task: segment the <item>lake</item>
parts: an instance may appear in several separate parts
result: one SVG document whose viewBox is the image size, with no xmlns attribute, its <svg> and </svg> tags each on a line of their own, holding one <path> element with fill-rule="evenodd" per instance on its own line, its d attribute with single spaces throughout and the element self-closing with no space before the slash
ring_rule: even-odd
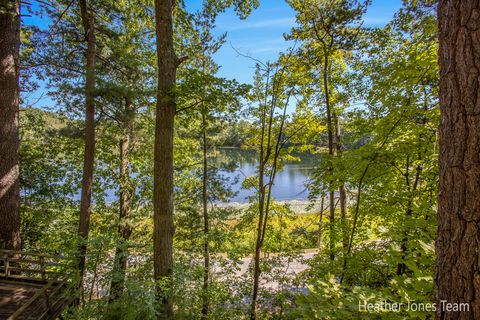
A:
<svg viewBox="0 0 480 320">
<path fill-rule="evenodd" d="M 309 193 L 305 186 L 306 182 L 310 179 L 313 169 L 319 161 L 319 155 L 304 154 L 298 155 L 301 161 L 295 162 L 290 162 L 286 163 L 282 171 L 278 172 L 276 176 L 274 186 L 272 190 L 272 195 L 275 199 L 280 201 L 299 200 L 306 200 Z M 237 194 L 231 200 L 232 202 L 243 203 L 247 202 L 247 197 L 253 195 L 253 190 L 246 190 L 241 188 L 241 184 L 245 177 L 252 176 L 256 174 L 258 162 L 258 155 L 255 151 L 232 148 L 223 148 L 218 150 L 219 156 L 222 162 L 234 162 L 236 167 L 233 171 L 222 171 L 223 175 L 232 179 L 238 178 L 238 183 L 234 184 L 232 188 Z"/>
<path fill-rule="evenodd" d="M 305 186 L 311 176 L 313 169 L 317 164 L 319 159 L 318 155 L 305 154 L 297 155 L 301 161 L 286 163 L 282 171 L 277 172 L 274 186 L 272 190 L 272 195 L 276 200 L 281 201 L 299 200 L 302 201 L 307 200 L 309 193 Z M 233 181 L 237 180 L 239 181 L 231 186 L 236 195 L 230 199 L 232 203 L 244 203 L 248 202 L 247 197 L 254 194 L 253 190 L 242 189 L 242 183 L 245 178 L 256 174 L 258 162 L 258 155 L 255 151 L 236 148 L 222 148 L 216 150 L 213 154 L 211 162 L 216 162 L 215 165 L 230 163 L 232 168 L 228 170 L 220 170 L 221 175 Z M 106 189 L 106 202 L 112 202 L 118 200 L 114 189 Z M 80 190 L 74 197 L 76 200 L 80 200 Z"/>
</svg>

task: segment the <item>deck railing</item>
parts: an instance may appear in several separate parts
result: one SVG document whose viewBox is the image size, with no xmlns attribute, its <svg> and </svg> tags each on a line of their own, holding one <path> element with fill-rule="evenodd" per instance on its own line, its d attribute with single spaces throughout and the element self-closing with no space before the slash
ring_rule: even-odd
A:
<svg viewBox="0 0 480 320">
<path fill-rule="evenodd" d="M 65 271 L 66 264 L 68 260 L 64 257 L 59 255 L 54 255 L 32 252 L 5 250 L 0 250 L 0 276 L 7 278 L 15 278 L 19 277 L 46 281 L 52 278 L 64 278 L 62 275 Z"/>
<path fill-rule="evenodd" d="M 61 314 L 62 310 L 73 302 L 73 297 L 66 292 L 68 279 L 67 272 L 70 260 L 59 255 L 51 255 L 42 253 L 6 250 L 0 250 L 0 279 L 4 279 L 7 283 L 22 285 L 28 283 L 28 285 L 38 287 L 38 289 L 33 296 L 26 301 L 8 317 L 8 320 L 25 319 L 42 319 L 40 320 L 54 319 Z"/>
</svg>

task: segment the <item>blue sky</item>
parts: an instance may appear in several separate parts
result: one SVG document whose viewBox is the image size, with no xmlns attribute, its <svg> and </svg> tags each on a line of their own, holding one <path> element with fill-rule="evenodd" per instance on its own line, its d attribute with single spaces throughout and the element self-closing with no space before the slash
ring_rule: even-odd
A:
<svg viewBox="0 0 480 320">
<path fill-rule="evenodd" d="M 238 55 L 235 49 L 242 53 L 247 54 L 262 61 L 274 61 L 280 52 L 288 48 L 290 44 L 283 39 L 283 34 L 288 33 L 295 24 L 295 13 L 284 0 L 260 0 L 260 6 L 245 20 L 240 20 L 231 9 L 219 16 L 217 20 L 217 26 L 214 33 L 218 35 L 227 33 L 226 44 L 215 54 L 214 59 L 221 67 L 218 75 L 230 79 L 236 79 L 240 82 L 251 83 L 254 75 L 254 62 L 250 59 Z M 364 18 L 364 26 L 383 26 L 391 20 L 394 14 L 402 5 L 402 0 L 374 0 Z M 29 102 L 36 101 L 36 107 L 52 106 L 52 100 L 45 95 L 38 102 L 37 99 L 42 96 L 44 89 L 42 83 L 40 90 L 30 95 Z M 44 17 L 34 17 L 25 17 L 24 23 L 38 25 L 44 27 L 50 22 Z M 201 0 L 186 0 L 187 10 L 192 11 L 198 10 L 202 2 Z"/>
<path fill-rule="evenodd" d="M 274 61 L 280 52 L 288 48 L 290 44 L 283 39 L 283 34 L 288 33 L 295 24 L 295 13 L 286 2 L 279 0 L 260 0 L 260 7 L 256 10 L 245 20 L 240 20 L 231 9 L 218 17 L 216 30 L 217 34 L 227 33 L 227 39 L 225 44 L 214 57 L 216 62 L 222 66 L 218 75 L 228 78 L 234 78 L 241 82 L 252 83 L 254 71 L 254 64 L 252 60 L 238 55 L 232 46 L 240 52 L 254 57 L 262 61 Z M 389 22 L 395 13 L 402 5 L 402 0 L 374 0 L 364 18 L 364 26 L 382 26 Z M 187 1 L 187 6 L 193 2 L 198 2 L 198 0 Z"/>
</svg>

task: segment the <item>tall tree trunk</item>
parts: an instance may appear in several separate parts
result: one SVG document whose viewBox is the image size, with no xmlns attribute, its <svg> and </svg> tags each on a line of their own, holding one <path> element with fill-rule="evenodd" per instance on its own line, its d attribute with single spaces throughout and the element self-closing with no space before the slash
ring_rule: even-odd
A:
<svg viewBox="0 0 480 320">
<path fill-rule="evenodd" d="M 202 114 L 202 120 L 203 130 L 202 134 L 203 142 L 203 167 L 202 190 L 203 213 L 204 225 L 204 265 L 203 288 L 202 315 L 202 319 L 207 319 L 208 314 L 209 310 L 209 291 L 208 293 L 209 285 L 210 259 L 209 250 L 209 225 L 208 202 L 208 157 L 207 131 L 206 133 L 207 125 L 205 110 Z"/>
<path fill-rule="evenodd" d="M 253 280 L 252 299 L 250 309 L 250 320 L 256 320 L 256 308 L 258 295 L 260 275 L 261 271 L 260 266 L 260 260 L 262 232 L 263 228 L 264 221 L 265 193 L 266 189 L 264 184 L 264 180 L 265 166 L 263 142 L 264 138 L 264 128 L 262 128 L 262 140 L 260 150 L 260 161 L 258 177 L 259 177 L 259 181 L 258 185 L 259 189 L 259 218 L 257 222 L 257 233 L 255 246 L 254 259 L 254 269 Z"/>
<path fill-rule="evenodd" d="M 84 162 L 81 197 L 79 225 L 78 234 L 81 240 L 79 247 L 79 265 L 78 265 L 80 280 L 80 290 L 82 287 L 85 268 L 86 254 L 87 247 L 86 244 L 88 237 L 90 225 L 91 203 L 93 183 L 94 160 L 95 140 L 95 121 L 94 116 L 95 112 L 94 97 L 95 84 L 96 42 L 93 17 L 89 8 L 86 0 L 79 0 L 82 24 L 85 32 L 85 38 L 87 43 L 86 56 L 86 68 L 85 91 L 86 110 L 85 117 L 85 139 Z"/>
<path fill-rule="evenodd" d="M 258 193 L 258 209 L 259 217 L 257 222 L 255 247 L 254 258 L 253 282 L 252 295 L 252 299 L 250 307 L 250 320 L 256 320 L 256 309 L 259 286 L 260 272 L 261 274 L 260 263 L 261 244 L 264 214 L 266 189 L 264 180 L 266 164 L 265 155 L 267 152 L 264 147 L 266 130 L 266 117 L 267 99 L 265 96 L 265 100 L 261 115 L 261 132 L 259 152 Z M 268 81 L 266 86 L 268 89 Z M 267 89 L 264 94 L 267 94 Z"/>
<path fill-rule="evenodd" d="M 267 104 L 265 98 L 264 109 L 261 124 L 260 162 L 258 175 L 259 177 L 259 217 L 257 227 L 257 235 L 255 248 L 254 265 L 253 291 L 250 312 L 250 320 L 256 319 L 256 310 L 261 270 L 260 265 L 260 254 L 263 247 L 271 204 L 271 194 L 277 171 L 280 152 L 282 148 L 281 138 L 283 134 L 283 130 L 285 122 L 288 103 L 288 97 L 283 110 L 283 115 L 281 120 L 276 139 L 275 145 L 273 145 L 272 138 L 274 136 L 273 129 L 273 121 L 275 105 L 273 102 L 269 114 L 268 125 L 266 119 L 266 108 Z M 267 171 L 268 163 L 272 156 L 273 160 L 269 174 L 268 182 L 265 184 L 264 176 Z M 268 91 L 268 81 L 265 92 L 265 97 L 267 97 Z M 265 141 L 265 134 L 267 139 L 266 146 L 264 145 Z M 272 77 L 275 79 L 276 74 Z M 274 100 L 277 97 L 273 96 Z"/>
<path fill-rule="evenodd" d="M 334 126 L 332 116 L 332 112 L 330 100 L 329 83 L 328 79 L 329 63 L 329 57 L 326 50 L 324 50 L 323 77 L 323 83 L 325 99 L 327 119 L 328 146 L 329 155 L 332 159 L 335 153 L 334 140 Z M 333 260 L 335 259 L 336 231 L 335 228 L 335 197 L 334 184 L 333 180 L 329 180 L 329 194 L 330 226 L 330 259 Z M 330 164 L 329 171 L 333 172 L 332 164 Z"/>
<path fill-rule="evenodd" d="M 323 222 L 324 206 L 324 202 L 325 198 L 324 195 L 322 195 L 321 200 L 321 204 L 320 208 L 318 224 L 317 237 L 317 248 L 320 249 L 321 249 L 321 245 L 323 226 Z"/>
<path fill-rule="evenodd" d="M 19 102 L 19 59 L 20 37 L 20 3 L 16 0 L 0 0 L 0 7 L 0 121 L 0 221 L 0 248 L 15 250 L 20 250 L 20 218 L 19 214 L 20 202 L 19 173 L 19 134 L 18 130 Z"/>
<path fill-rule="evenodd" d="M 422 167 L 420 164 L 416 166 L 413 184 L 411 187 L 409 167 L 410 163 L 409 156 L 407 156 L 406 169 L 405 175 L 406 185 L 407 192 L 409 193 L 409 197 L 405 214 L 406 225 L 404 226 L 403 237 L 401 241 L 400 247 L 401 253 L 401 261 L 397 265 L 397 275 L 403 275 L 407 270 L 406 260 L 408 248 L 409 236 L 410 227 L 408 226 L 408 222 L 411 218 L 414 212 L 413 209 L 413 204 L 416 190 L 420 182 L 420 175 L 422 171 Z M 423 160 L 420 152 L 418 156 L 418 161 Z"/>
<path fill-rule="evenodd" d="M 172 14 L 173 0 L 155 0 L 156 43 L 157 47 L 158 80 L 156 110 L 155 144 L 154 155 L 154 277 L 157 282 L 166 283 L 169 288 L 172 284 L 173 264 L 173 238 L 174 232 L 173 209 L 173 155 L 174 119 L 176 108 L 174 89 L 176 78 L 176 71 L 179 61 L 174 52 L 173 35 L 173 18 Z M 173 319 L 173 303 L 168 289 L 163 285 L 157 285 L 157 296 L 160 301 L 159 319 Z"/>
<path fill-rule="evenodd" d="M 127 122 L 124 129 L 124 135 L 120 142 L 120 203 L 118 232 L 121 243 L 117 244 L 115 255 L 112 282 L 111 280 L 110 301 L 114 300 L 123 292 L 126 274 L 128 255 L 128 244 L 132 231 L 128 221 L 131 214 L 131 201 L 133 194 L 132 185 L 130 179 L 130 174 L 129 165 L 130 167 L 129 156 L 130 141 L 133 133 L 134 111 L 132 106 L 128 99 L 125 103 L 127 118 Z"/>
<path fill-rule="evenodd" d="M 403 232 L 403 237 L 400 244 L 401 257 L 401 261 L 397 264 L 397 268 L 396 275 L 402 276 L 406 272 L 407 268 L 405 262 L 407 250 L 408 242 L 408 228 L 405 227 L 405 229 Z M 407 192 L 411 193 L 410 178 L 410 157 L 411 156 L 407 155 L 404 177 L 405 177 L 405 184 Z M 405 219 L 407 223 L 413 213 L 411 196 L 409 194 L 409 198 L 406 211 Z"/>
<path fill-rule="evenodd" d="M 346 203 L 346 193 L 344 183 L 343 181 L 340 181 L 340 185 L 338 187 L 339 198 L 340 210 L 342 225 L 341 223 L 342 228 L 341 233 L 342 231 L 342 243 L 344 252 L 346 252 L 348 245 L 348 238 L 346 220 L 347 220 Z M 342 153 L 342 149 L 340 128 L 338 116 L 336 112 L 333 112 L 334 123 L 335 127 L 335 138 L 336 156 L 340 157 Z"/>
<path fill-rule="evenodd" d="M 346 193 L 344 183 L 343 185 L 343 181 L 338 188 L 339 196 L 340 211 L 341 215 L 342 235 L 342 245 L 344 252 L 347 250 L 348 246 L 347 219 L 346 202 Z"/>
<path fill-rule="evenodd" d="M 436 272 L 435 277 L 437 310 L 435 319 L 480 319 L 480 176 L 480 11 L 480 1 L 441 0 L 439 5 L 438 16 L 439 38 L 440 92 L 441 123 L 440 128 L 440 169 L 439 200 L 437 218 L 438 225 L 436 244 Z M 470 311 L 454 312 L 442 308 L 442 301 L 453 303 L 467 303 Z"/>
</svg>

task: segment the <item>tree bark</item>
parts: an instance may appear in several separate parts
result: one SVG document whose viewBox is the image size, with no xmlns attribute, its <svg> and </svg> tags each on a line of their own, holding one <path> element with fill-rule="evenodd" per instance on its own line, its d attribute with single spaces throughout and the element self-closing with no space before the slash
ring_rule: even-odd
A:
<svg viewBox="0 0 480 320">
<path fill-rule="evenodd" d="M 0 5 L 0 128 L 0 221 L 0 247 L 12 250 L 20 250 L 20 217 L 19 213 L 20 205 L 19 166 L 19 133 L 18 129 L 19 103 L 19 59 L 20 37 L 20 2 L 15 0 L 1 0 Z"/>
<path fill-rule="evenodd" d="M 115 254 L 114 263 L 113 275 L 111 283 L 110 297 L 110 301 L 114 300 L 123 292 L 124 288 L 126 274 L 128 255 L 128 244 L 132 231 L 128 221 L 127 221 L 131 214 L 131 200 L 133 196 L 133 192 L 130 177 L 130 172 L 129 168 L 130 164 L 129 159 L 130 140 L 133 133 L 134 111 L 132 106 L 127 98 L 125 105 L 125 111 L 127 118 L 127 122 L 124 129 L 125 131 L 124 135 L 120 142 L 120 203 L 118 232 L 121 243 L 117 245 Z"/>
<path fill-rule="evenodd" d="M 207 131 L 207 125 L 205 111 L 202 114 L 202 118 L 203 130 L 202 134 L 203 144 L 203 168 L 202 191 L 203 212 L 204 226 L 204 264 L 202 308 L 202 319 L 207 319 L 208 314 L 209 310 L 209 291 L 208 293 L 209 285 L 210 259 L 209 250 L 209 225 L 208 202 L 208 157 Z"/>
<path fill-rule="evenodd" d="M 320 249 L 321 249 L 322 234 L 323 226 L 323 222 L 324 206 L 324 202 L 325 198 L 324 195 L 322 195 L 321 200 L 321 204 L 319 214 L 318 226 L 317 235 L 317 248 Z"/>
<path fill-rule="evenodd" d="M 173 238 L 174 232 L 173 209 L 173 154 L 174 120 L 176 105 L 174 89 L 176 78 L 176 71 L 179 61 L 174 51 L 173 34 L 173 18 L 172 14 L 173 0 L 155 0 L 156 43 L 157 47 L 158 80 L 156 110 L 155 146 L 154 151 L 154 276 L 157 283 L 157 296 L 160 302 L 159 319 L 173 319 L 173 306 L 169 289 L 172 284 L 173 264 Z"/>
<path fill-rule="evenodd" d="M 346 220 L 347 220 L 346 201 L 346 194 L 344 182 L 340 180 L 340 184 L 338 187 L 339 199 L 341 219 L 342 223 L 341 225 L 342 239 L 342 243 L 344 252 L 346 252 L 348 245 L 348 238 Z M 336 156 L 341 157 L 342 151 L 341 137 L 339 121 L 337 113 L 333 112 L 334 123 L 335 127 L 335 138 Z"/>
<path fill-rule="evenodd" d="M 265 168 L 266 164 L 264 154 L 265 153 L 263 143 L 264 145 L 264 141 L 265 129 L 263 124 L 261 138 L 259 160 L 260 158 L 259 170 L 258 174 L 259 180 L 258 186 L 259 190 L 259 208 L 258 210 L 259 214 L 259 218 L 257 222 L 257 230 L 255 246 L 254 259 L 254 268 L 253 281 L 252 298 L 250 309 L 250 320 L 256 320 L 256 311 L 259 286 L 260 275 L 261 271 L 260 264 L 261 243 L 263 226 L 265 202 L 265 187 L 264 180 Z M 264 119 L 262 122 L 264 123 Z"/>
<path fill-rule="evenodd" d="M 94 20 L 86 0 L 80 0 L 79 3 L 82 23 L 85 34 L 85 41 L 87 42 L 86 57 L 85 102 L 86 102 L 85 125 L 85 138 L 84 161 L 80 210 L 79 227 L 78 232 L 81 242 L 79 246 L 79 263 L 78 267 L 80 279 L 80 289 L 82 288 L 85 269 L 87 243 L 90 226 L 91 203 L 93 184 L 94 159 L 95 141 L 95 121 L 94 117 L 95 111 L 94 93 L 95 87 L 96 41 L 94 26 Z"/>
<path fill-rule="evenodd" d="M 440 92 L 441 123 L 440 128 L 440 167 L 439 200 L 437 216 L 436 263 L 435 281 L 437 310 L 435 319 L 480 319 L 480 159 L 480 1 L 441 0 L 439 5 L 438 16 L 439 38 Z M 451 303 L 467 303 L 470 311 L 455 312 L 442 308 L 442 300 Z"/>
<path fill-rule="evenodd" d="M 253 277 L 252 300 L 250 306 L 250 320 L 256 320 L 256 315 L 257 299 L 258 295 L 260 274 L 261 274 L 260 262 L 261 244 L 263 225 L 265 203 L 266 189 L 264 181 L 265 175 L 266 163 L 267 163 L 265 154 L 268 154 L 268 150 L 265 150 L 265 141 L 267 117 L 267 96 L 268 90 L 270 71 L 267 72 L 267 81 L 265 93 L 265 98 L 261 113 L 261 132 L 259 149 L 258 188 L 258 211 L 259 215 L 257 223 L 256 232 L 255 251 L 253 261 L 254 264 Z"/>
<path fill-rule="evenodd" d="M 327 120 L 328 142 L 328 146 L 329 156 L 333 158 L 335 153 L 334 138 L 334 129 L 330 99 L 329 83 L 328 78 L 329 62 L 329 58 L 326 48 L 324 51 L 323 76 L 323 83 L 325 98 Z M 330 223 L 329 227 L 330 229 L 330 259 L 335 260 L 336 233 L 335 222 L 335 197 L 334 184 L 333 180 L 329 180 L 329 205 L 330 217 L 329 215 Z M 329 171 L 333 173 L 333 168 L 330 163 Z M 333 159 L 330 159 L 331 162 Z"/>
<path fill-rule="evenodd" d="M 281 139 L 283 132 L 286 116 L 286 112 L 288 104 L 288 97 L 284 106 L 282 119 L 279 126 L 275 144 L 274 146 L 272 139 L 274 135 L 273 130 L 273 121 L 276 104 L 272 102 L 267 122 L 267 114 L 266 109 L 267 105 L 268 85 L 268 80 L 265 91 L 265 101 L 262 108 L 263 110 L 261 118 L 260 157 L 258 174 L 259 180 L 259 217 L 257 227 L 257 234 L 255 248 L 252 299 L 250 307 L 250 319 L 255 320 L 260 277 L 261 273 L 260 262 L 260 255 L 263 245 L 266 232 L 272 199 L 271 194 L 277 172 L 280 153 L 282 146 Z M 264 174 L 270 171 L 267 184 L 265 182 Z M 272 156 L 273 163 L 268 171 L 268 163 Z M 276 76 L 276 73 L 273 77 L 273 87 Z M 276 95 L 272 95 L 272 99 L 276 99 Z M 267 79 L 270 74 L 268 70 Z M 265 146 L 265 137 L 267 141 Z"/>
<path fill-rule="evenodd" d="M 420 175 L 422 171 L 422 167 L 420 164 L 416 166 L 413 184 L 411 187 L 410 176 L 410 169 L 409 171 L 410 163 L 410 158 L 411 157 L 407 156 L 406 166 L 406 170 L 404 176 L 405 178 L 406 190 L 409 194 L 405 216 L 405 222 L 403 222 L 407 224 L 404 228 L 403 235 L 400 246 L 401 252 L 401 261 L 397 265 L 397 270 L 396 274 L 400 276 L 404 275 L 408 271 L 407 266 L 405 262 L 407 257 L 408 246 L 409 238 L 409 234 L 410 228 L 408 227 L 408 223 L 414 213 L 413 208 L 415 193 L 419 184 L 420 179 Z M 420 153 L 417 160 L 421 162 L 421 155 Z"/>
</svg>

